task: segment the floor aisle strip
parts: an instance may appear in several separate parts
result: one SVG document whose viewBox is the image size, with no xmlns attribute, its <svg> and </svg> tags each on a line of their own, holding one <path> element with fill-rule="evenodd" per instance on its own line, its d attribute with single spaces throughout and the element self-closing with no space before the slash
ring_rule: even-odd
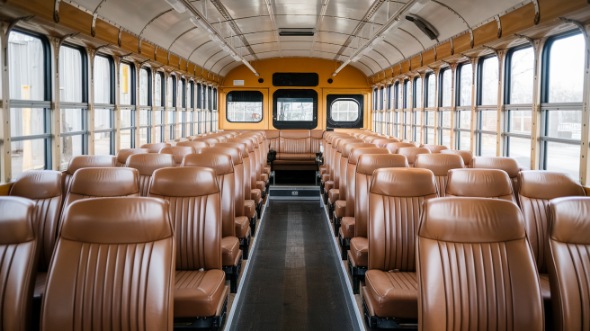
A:
<svg viewBox="0 0 590 331">
<path fill-rule="evenodd" d="M 338 263 L 340 267 L 340 277 L 343 277 L 346 285 L 347 286 L 346 291 L 350 298 L 353 304 L 353 307 L 357 322 L 360 330 L 366 330 L 363 319 L 363 315 L 360 310 L 356 302 L 356 299 L 352 289 L 352 285 L 350 279 L 348 275 L 348 271 L 345 265 L 341 259 Z M 340 257 L 341 255 L 340 250 L 340 246 L 338 241 L 338 237 L 333 235 L 333 233 L 330 233 L 331 235 L 332 246 L 335 251 L 337 256 Z M 324 211 L 325 218 L 323 219 L 326 221 L 329 228 L 332 229 L 333 225 L 330 221 L 328 215 L 328 209 L 325 205 L 320 195 L 320 203 Z"/>
<path fill-rule="evenodd" d="M 243 293 L 242 289 L 248 278 L 249 271 L 251 262 L 255 251 L 257 246 L 258 240 L 261 234 L 261 227 L 266 211 L 269 201 L 268 196 L 263 207 L 260 219 L 256 227 L 257 231 L 256 232 L 250 247 L 250 254 L 249 258 L 245 263 L 243 267 L 240 282 L 230 310 L 227 318 L 224 324 L 224 330 L 228 330 L 233 321 L 235 314 L 236 307 L 237 307 L 241 298 L 241 294 Z"/>
</svg>

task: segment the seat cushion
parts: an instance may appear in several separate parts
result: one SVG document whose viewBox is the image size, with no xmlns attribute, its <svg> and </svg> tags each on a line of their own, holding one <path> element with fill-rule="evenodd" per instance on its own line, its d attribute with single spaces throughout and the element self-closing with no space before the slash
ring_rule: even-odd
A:
<svg viewBox="0 0 590 331">
<path fill-rule="evenodd" d="M 341 224 L 339 232 L 341 237 L 347 239 L 353 238 L 354 235 L 355 219 L 354 217 L 343 217 L 341 220 Z"/>
<path fill-rule="evenodd" d="M 174 307 L 174 317 L 204 317 L 215 316 L 218 310 L 219 305 L 225 300 L 224 294 L 227 293 L 225 286 L 225 274 L 222 270 L 216 269 L 204 271 L 176 271 L 175 280 Z"/>
<path fill-rule="evenodd" d="M 326 181 L 324 184 L 324 190 L 327 192 L 331 191 L 330 190 L 334 188 L 334 181 Z"/>
<path fill-rule="evenodd" d="M 346 201 L 342 200 L 337 200 L 334 204 L 334 215 L 338 218 L 342 218 L 346 216 Z"/>
<path fill-rule="evenodd" d="M 330 204 L 334 204 L 339 198 L 339 189 L 335 188 L 333 188 L 328 191 L 328 197 Z"/>
<path fill-rule="evenodd" d="M 261 181 L 265 183 L 268 183 L 269 177 L 267 173 L 263 172 L 261 175 Z"/>
<path fill-rule="evenodd" d="M 248 217 L 244 216 L 237 216 L 239 217 L 235 217 L 235 230 L 236 236 L 240 239 L 247 238 L 250 236 L 249 219 Z"/>
<path fill-rule="evenodd" d="M 551 295 L 549 278 L 548 274 L 539 274 L 540 284 L 541 294 L 544 301 L 550 301 L 551 299 Z"/>
<path fill-rule="evenodd" d="M 348 255 L 353 266 L 360 267 L 368 267 L 368 239 L 363 237 L 355 237 L 351 239 L 350 246 L 350 251 Z"/>
<path fill-rule="evenodd" d="M 393 271 L 385 272 L 381 270 L 371 269 L 365 275 L 365 291 L 363 291 L 365 300 L 372 309 L 376 316 L 381 317 L 418 318 L 418 286 L 416 273 L 412 272 L 395 272 Z"/>
<path fill-rule="evenodd" d="M 269 175 L 271 171 L 271 167 L 269 166 L 263 166 L 262 169 L 263 173 L 267 174 L 268 175 Z"/>
<path fill-rule="evenodd" d="M 329 173 L 326 173 L 322 174 L 321 182 L 325 184 L 325 183 L 329 181 L 330 179 Z"/>
<path fill-rule="evenodd" d="M 263 181 L 256 181 L 256 189 L 258 189 L 262 191 L 264 191 L 266 186 L 266 183 Z"/>
<path fill-rule="evenodd" d="M 256 188 L 251 190 L 250 199 L 254 201 L 256 205 L 257 204 L 260 203 L 262 199 L 262 194 L 260 189 Z"/>
<path fill-rule="evenodd" d="M 252 218 L 256 217 L 256 204 L 254 200 L 245 200 L 244 205 L 244 212 L 245 216 L 251 219 Z"/>
<path fill-rule="evenodd" d="M 230 266 L 237 265 L 239 262 L 241 253 L 240 249 L 239 238 L 232 236 L 223 237 L 221 241 L 222 259 L 222 266 Z"/>
</svg>

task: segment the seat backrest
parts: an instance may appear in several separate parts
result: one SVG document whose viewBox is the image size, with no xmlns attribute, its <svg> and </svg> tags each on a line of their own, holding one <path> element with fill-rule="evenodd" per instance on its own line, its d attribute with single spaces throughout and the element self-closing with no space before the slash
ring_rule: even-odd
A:
<svg viewBox="0 0 590 331">
<path fill-rule="evenodd" d="M 423 216 L 418 230 L 417 251 L 419 330 L 445 329 L 450 330 L 544 330 L 543 306 L 538 275 L 535 269 L 534 260 L 525 234 L 522 215 L 516 204 L 503 200 L 479 198 L 454 198 L 430 199 L 425 202 Z"/>
<path fill-rule="evenodd" d="M 402 142 L 393 142 L 386 144 L 385 149 L 386 147 L 389 151 L 389 152 L 393 154 L 397 154 L 399 149 L 399 148 L 406 147 L 415 147 L 417 146 L 412 143 Z"/>
<path fill-rule="evenodd" d="M 310 152 L 315 154 L 316 153 L 320 152 L 320 145 L 321 145 L 324 132 L 323 130 L 310 130 Z"/>
<path fill-rule="evenodd" d="M 202 150 L 208 147 L 208 144 L 205 142 L 196 140 L 192 140 L 192 141 L 179 142 L 176 146 L 185 146 L 192 147 L 195 151 L 195 153 L 201 153 Z"/>
<path fill-rule="evenodd" d="M 112 167 L 116 166 L 116 157 L 109 155 L 80 155 L 72 158 L 69 163 L 67 168 L 64 172 L 64 176 L 62 177 L 63 183 L 62 191 L 65 195 L 68 192 L 72 176 L 77 170 L 82 168 L 99 167 Z"/>
<path fill-rule="evenodd" d="M 341 138 L 335 140 L 335 152 L 333 161 L 334 165 L 333 169 L 334 173 L 333 179 L 334 181 L 334 188 L 339 189 L 341 181 L 341 177 L 345 172 L 341 169 L 344 164 L 342 154 L 346 145 L 356 143 L 362 142 L 362 140 L 351 137 Z"/>
<path fill-rule="evenodd" d="M 506 172 L 498 169 L 480 169 L 467 168 L 463 169 L 451 169 L 448 173 L 448 180 L 446 188 L 445 196 L 450 197 L 471 197 L 492 198 L 506 200 L 516 203 L 512 189 L 511 181 Z"/>
<path fill-rule="evenodd" d="M 354 199 L 355 237 L 367 237 L 367 227 L 369 215 L 368 211 L 369 207 L 369 198 L 370 186 L 372 182 L 373 174 L 376 169 L 397 167 L 406 168 L 408 167 L 407 161 L 404 156 L 393 154 L 361 154 L 358 158 L 355 173 L 355 194 Z"/>
<path fill-rule="evenodd" d="M 138 169 L 139 179 L 140 196 L 147 196 L 149 191 L 149 187 L 152 174 L 156 169 L 175 166 L 176 164 L 172 155 L 168 154 L 149 153 L 147 154 L 140 154 L 132 155 L 128 158 L 126 166 L 130 168 Z"/>
<path fill-rule="evenodd" d="M 158 143 L 149 143 L 141 145 L 140 148 L 144 148 L 148 150 L 149 153 L 159 153 L 160 150 L 165 147 L 169 147 L 172 145 L 169 143 L 165 143 L 162 142 Z"/>
<path fill-rule="evenodd" d="M 279 149 L 278 153 L 297 154 L 306 153 L 310 153 L 311 149 L 310 130 L 283 130 L 280 132 L 279 143 Z"/>
<path fill-rule="evenodd" d="M 234 168 L 234 184 L 235 216 L 244 216 L 245 185 L 244 178 L 244 164 L 247 156 L 245 144 L 234 142 L 227 142 L 225 143 L 220 143 L 215 145 L 214 148 L 218 148 L 222 152 L 231 156 Z"/>
<path fill-rule="evenodd" d="M 35 205 L 33 201 L 19 197 L 0 197 L 0 330 L 29 331 L 31 317 L 32 301 L 36 270 L 37 239 L 35 233 Z"/>
<path fill-rule="evenodd" d="M 472 162 L 474 158 L 472 153 L 470 152 L 472 151 L 462 150 L 461 150 L 444 149 L 440 151 L 440 153 L 445 154 L 455 154 L 459 155 L 463 158 L 464 164 L 465 167 L 470 168 L 473 166 Z"/>
<path fill-rule="evenodd" d="M 116 166 L 118 167 L 122 167 L 126 165 L 127 160 L 130 155 L 148 153 L 148 149 L 144 148 L 130 148 L 128 149 L 121 149 L 117 152 L 116 157 Z"/>
<path fill-rule="evenodd" d="M 563 173 L 549 171 L 529 170 L 520 172 L 519 177 L 520 186 L 519 195 L 520 206 L 524 216 L 525 228 L 529 242 L 530 242 L 538 269 L 540 273 L 546 273 L 546 248 L 548 229 L 547 213 L 546 209 L 548 204 L 551 199 L 570 196 L 585 196 L 585 191 L 582 186 Z"/>
<path fill-rule="evenodd" d="M 84 168 L 77 170 L 72 179 L 70 190 L 67 194 L 64 200 L 60 225 L 63 221 L 63 217 L 67 207 L 76 201 L 92 198 L 107 197 L 135 197 L 140 195 L 139 193 L 138 170 L 126 167 L 110 167 L 108 168 Z M 58 232 L 60 227 L 58 224 Z"/>
<path fill-rule="evenodd" d="M 189 167 L 193 166 L 211 168 L 215 172 L 220 195 L 221 207 L 222 233 L 222 237 L 235 236 L 235 228 L 234 224 L 235 214 L 235 186 L 234 169 L 231 155 L 223 153 L 222 148 L 211 147 L 205 154 L 195 154 L 187 156 L 182 167 Z"/>
<path fill-rule="evenodd" d="M 49 272 L 42 310 L 41 330 L 60 330 L 109 329 L 115 326 L 125 326 L 145 330 L 173 330 L 174 257 L 175 253 L 173 231 L 168 212 L 168 204 L 157 199 L 139 197 L 135 198 L 107 198 L 78 201 L 68 207 Z"/>
<path fill-rule="evenodd" d="M 415 162 L 416 156 L 420 154 L 431 154 L 431 152 L 429 149 L 422 147 L 401 147 L 400 149 L 399 147 L 397 154 L 404 155 L 408 161 L 409 167 L 413 167 Z"/>
<path fill-rule="evenodd" d="M 508 175 L 511 180 L 511 182 L 516 201 L 518 198 L 518 194 L 519 188 L 518 175 L 521 169 L 516 159 L 508 157 L 475 157 L 472 162 L 472 167 L 475 168 L 498 169 L 505 171 Z"/>
<path fill-rule="evenodd" d="M 254 153 L 253 155 L 254 148 L 251 140 L 238 137 L 228 141 L 231 142 L 236 142 L 242 144 L 245 148 L 246 153 L 243 153 L 244 179 L 244 199 L 249 200 L 251 191 L 255 186 L 255 174 L 253 171 Z"/>
<path fill-rule="evenodd" d="M 159 153 L 162 154 L 168 154 L 172 155 L 176 166 L 180 166 L 183 160 L 183 159 L 186 155 L 195 154 L 196 152 L 194 148 L 190 146 L 177 146 L 179 145 L 172 147 L 165 147 L 161 149 Z"/>
<path fill-rule="evenodd" d="M 279 143 L 280 131 L 278 130 L 265 130 L 264 132 L 269 145 L 269 150 L 274 150 L 272 151 L 278 152 L 279 148 Z"/>
<path fill-rule="evenodd" d="M 446 146 L 442 145 L 424 144 L 423 144 L 419 147 L 423 147 L 428 149 L 432 152 L 430 153 L 441 153 L 443 149 L 444 150 L 446 150 L 449 148 Z"/>
<path fill-rule="evenodd" d="M 385 271 L 395 270 L 405 272 L 415 272 L 415 240 L 424 201 L 438 197 L 437 193 L 434 175 L 430 170 L 411 168 L 381 168 L 374 171 L 368 202 L 368 222 L 367 237 L 369 242 L 368 269 L 379 269 Z M 358 226 L 355 221 L 355 228 Z"/>
<path fill-rule="evenodd" d="M 213 169 L 201 167 L 160 168 L 154 172 L 150 189 L 150 197 L 160 198 L 168 201 L 170 205 L 170 217 L 175 230 L 176 246 L 176 270 L 222 269 L 221 247 L 221 233 L 222 229 L 220 197 L 216 176 Z"/>
<path fill-rule="evenodd" d="M 356 163 L 352 164 L 348 161 L 351 153 L 354 149 L 361 148 L 371 148 L 376 146 L 374 144 L 361 142 L 357 142 L 355 143 L 345 144 L 342 154 L 341 175 L 344 181 L 344 185 L 341 185 L 342 188 L 339 193 L 339 199 L 345 201 L 346 201 L 346 205 L 345 216 L 354 216 L 354 195 L 355 197 L 354 188 L 354 180 L 356 165 Z"/>
<path fill-rule="evenodd" d="M 590 294 L 590 279 L 587 274 L 590 269 L 590 260 L 587 253 L 590 249 L 590 197 L 569 197 L 555 199 L 550 202 L 548 206 L 549 226 L 547 264 L 551 288 L 551 300 L 553 304 L 553 314 L 555 330 L 583 330 L 589 328 Z"/>
<path fill-rule="evenodd" d="M 416 156 L 414 167 L 419 168 L 423 168 L 431 170 L 434 174 L 437 180 L 437 188 L 440 196 L 443 197 L 445 196 L 447 181 L 448 171 L 452 169 L 464 168 L 463 160 L 459 155 L 451 154 L 441 154 L 437 153 L 435 154 L 420 154 Z"/>
<path fill-rule="evenodd" d="M 23 197 L 34 201 L 35 205 L 35 221 L 37 244 L 39 250 L 38 259 L 38 271 L 46 272 L 54 249 L 57 236 L 58 227 L 64 195 L 62 191 L 62 173 L 58 171 L 46 170 L 31 170 L 22 173 L 16 181 L 12 185 L 9 195 Z"/>
<path fill-rule="evenodd" d="M 376 139 L 374 139 L 370 142 L 376 146 L 376 147 L 385 148 L 387 144 L 397 142 L 399 142 L 399 140 L 395 138 L 390 138 L 380 137 Z"/>
</svg>

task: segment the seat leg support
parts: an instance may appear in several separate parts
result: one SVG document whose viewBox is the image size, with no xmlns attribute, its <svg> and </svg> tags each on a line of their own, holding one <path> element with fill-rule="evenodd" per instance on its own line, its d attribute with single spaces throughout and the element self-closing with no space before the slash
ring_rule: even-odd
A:
<svg viewBox="0 0 590 331">
<path fill-rule="evenodd" d="M 404 320 L 398 319 L 394 317 L 385 317 L 371 316 L 370 314 L 364 298 L 363 299 L 363 308 L 365 320 L 366 324 L 369 329 L 381 329 L 404 330 L 417 330 L 417 321 L 411 320 Z"/>
<path fill-rule="evenodd" d="M 204 329 L 213 330 L 217 330 L 222 329 L 223 325 L 225 321 L 227 310 L 227 297 L 223 305 L 220 315 L 218 316 L 201 317 L 174 319 L 174 330 L 200 330 Z"/>
<path fill-rule="evenodd" d="M 241 238 L 239 239 L 240 243 L 240 248 L 242 251 L 242 258 L 245 260 L 247 260 L 249 256 L 249 246 L 250 242 L 249 238 Z"/>
<path fill-rule="evenodd" d="M 365 275 L 367 268 L 365 267 L 361 267 L 353 266 L 351 261 L 349 260 L 348 259 L 348 263 L 350 274 L 351 274 L 353 291 L 354 294 L 359 294 L 360 285 L 360 281 L 364 281 Z"/>
<path fill-rule="evenodd" d="M 250 219 L 250 225 L 251 235 L 254 236 L 255 234 L 256 227 L 256 223 L 257 217 L 254 217 Z"/>
<path fill-rule="evenodd" d="M 231 293 L 236 293 L 238 285 L 238 280 L 241 268 L 241 259 L 238 265 L 232 266 L 223 266 L 222 268 L 226 275 L 226 279 L 229 279 L 230 283 L 230 289 Z"/>
<path fill-rule="evenodd" d="M 347 260 L 348 251 L 350 248 L 350 238 L 342 238 L 342 237 L 339 232 L 338 235 L 341 251 L 341 259 L 343 260 Z"/>
</svg>

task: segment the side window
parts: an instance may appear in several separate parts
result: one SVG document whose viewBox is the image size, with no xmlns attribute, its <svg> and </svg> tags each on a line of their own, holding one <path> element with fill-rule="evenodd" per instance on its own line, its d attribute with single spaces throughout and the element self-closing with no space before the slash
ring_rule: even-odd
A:
<svg viewBox="0 0 590 331">
<path fill-rule="evenodd" d="M 362 95 L 333 95 L 331 94 L 327 96 L 328 113 L 327 116 L 327 128 L 361 128 L 363 123 L 363 107 L 364 99 Z"/>
<path fill-rule="evenodd" d="M 230 122 L 261 122 L 263 117 L 263 94 L 258 91 L 232 91 L 227 94 L 226 101 L 226 119 Z"/>
<path fill-rule="evenodd" d="M 278 129 L 289 128 L 312 129 L 317 127 L 317 91 L 309 89 L 278 89 L 273 95 L 273 126 Z"/>
</svg>

